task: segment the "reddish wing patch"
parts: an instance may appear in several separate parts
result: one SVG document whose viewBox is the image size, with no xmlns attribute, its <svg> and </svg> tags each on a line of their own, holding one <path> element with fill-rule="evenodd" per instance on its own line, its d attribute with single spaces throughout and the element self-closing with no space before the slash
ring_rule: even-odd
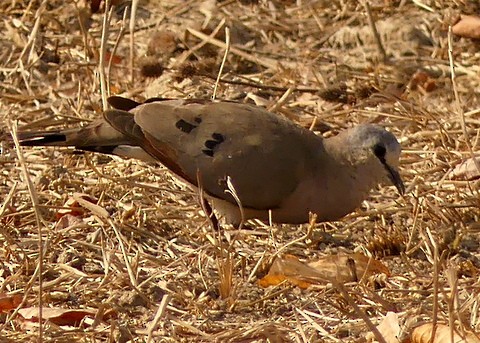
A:
<svg viewBox="0 0 480 343">
<path fill-rule="evenodd" d="M 157 159 L 157 160 L 174 173 L 186 181 L 196 186 L 197 186 L 197 181 L 189 177 L 180 166 L 176 161 L 178 161 L 178 155 L 176 151 L 169 145 L 165 143 L 158 140 L 148 133 L 144 132 L 145 139 L 140 146 L 146 151 Z"/>
<path fill-rule="evenodd" d="M 180 177 L 197 186 L 197 182 L 188 177 L 183 170 L 177 163 L 178 157 L 177 152 L 169 145 L 156 139 L 147 132 L 144 132 L 140 126 L 135 123 L 133 114 L 120 110 L 109 110 L 104 113 L 105 120 L 116 129 L 130 139 L 132 143 L 140 147 L 169 169 Z"/>
</svg>

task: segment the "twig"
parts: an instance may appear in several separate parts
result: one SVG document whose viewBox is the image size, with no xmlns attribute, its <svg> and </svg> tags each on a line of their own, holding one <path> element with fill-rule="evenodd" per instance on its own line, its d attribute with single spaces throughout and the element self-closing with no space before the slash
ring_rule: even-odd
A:
<svg viewBox="0 0 480 343">
<path fill-rule="evenodd" d="M 179 66 L 183 63 L 193 54 L 198 50 L 208 43 L 207 39 L 202 41 L 191 48 L 184 52 L 176 59 L 175 66 Z M 225 22 L 225 18 L 222 18 L 222 19 L 209 36 L 210 37 L 214 38 L 222 27 L 224 26 Z"/>
<path fill-rule="evenodd" d="M 239 232 L 242 228 L 245 222 L 245 215 L 243 206 L 241 201 L 236 191 L 230 176 L 227 176 L 226 181 L 228 190 L 225 190 L 225 193 L 230 194 L 234 199 L 239 209 L 240 213 L 241 221 L 239 225 L 238 224 L 238 228 Z"/>
<path fill-rule="evenodd" d="M 274 112 L 278 110 L 288 99 L 293 92 L 293 86 L 292 88 L 288 88 L 284 93 L 279 99 L 280 100 L 276 101 L 274 105 L 268 108 L 268 109 L 270 112 Z"/>
<path fill-rule="evenodd" d="M 256 57 L 244 52 L 241 50 L 234 47 L 230 47 L 230 52 L 247 60 L 251 62 L 256 63 L 267 68 L 276 69 L 280 66 L 279 62 L 273 59 L 268 58 L 264 57 L 262 58 Z M 223 42 L 191 28 L 186 29 L 193 35 L 214 45 L 225 49 L 226 46 L 224 42 Z M 282 64 L 292 68 L 296 68 L 298 66 L 294 63 L 288 62 L 282 62 Z"/>
<path fill-rule="evenodd" d="M 118 47 L 123 36 L 124 35 L 126 26 L 125 25 L 128 7 L 126 7 L 124 11 L 120 29 L 118 33 L 117 38 L 111 52 L 108 65 L 107 68 L 107 85 L 110 85 L 111 68 L 112 68 L 114 57 L 116 53 Z"/>
<path fill-rule="evenodd" d="M 287 243 L 278 249 L 272 257 L 273 258 L 274 258 L 279 255 L 286 249 L 291 246 L 299 242 L 305 241 L 311 237 L 316 224 L 317 216 L 316 214 L 310 214 L 309 223 L 306 234 Z"/>
<path fill-rule="evenodd" d="M 16 191 L 18 184 L 18 183 L 16 180 L 13 185 L 10 189 L 10 190 L 3 203 L 0 207 L 0 218 L 2 218 L 6 211 L 7 207 Z"/>
<path fill-rule="evenodd" d="M 38 35 L 39 30 L 43 11 L 44 11 L 46 4 L 46 0 L 44 0 L 39 7 L 35 14 L 35 19 L 36 17 L 35 23 L 29 36 L 28 40 L 18 58 L 18 63 L 17 61 L 18 69 L 24 82 L 29 95 L 35 95 L 31 88 L 27 78 L 28 77 L 27 72 L 25 69 L 23 59 L 25 54 L 29 49 L 29 54 L 27 62 L 31 61 L 31 56 L 34 50 L 34 43 Z"/>
<path fill-rule="evenodd" d="M 39 331 L 38 342 L 43 342 L 43 266 L 44 248 L 43 244 L 42 231 L 43 226 L 42 223 L 43 219 L 40 213 L 38 198 L 35 188 L 31 179 L 29 173 L 20 145 L 17 135 L 17 126 L 15 122 L 9 122 L 8 124 L 14 143 L 17 152 L 17 156 L 25 179 L 32 203 L 35 215 L 35 220 L 37 227 L 38 258 L 37 267 L 29 283 L 31 285 L 38 275 L 39 284 L 38 289 L 38 319 Z M 25 290 L 25 294 L 22 303 L 25 301 L 28 292 Z M 15 311 L 10 318 L 11 319 L 18 311 Z"/>
<path fill-rule="evenodd" d="M 35 23 L 28 38 L 28 40 L 23 49 L 18 59 L 22 60 L 28 49 L 29 50 L 30 49 L 29 59 L 32 51 L 32 48 L 37 37 L 40 26 L 42 14 L 45 8 L 47 1 L 48 0 L 44 0 L 39 7 L 35 14 L 35 19 L 36 17 Z"/>
<path fill-rule="evenodd" d="M 460 102 L 458 91 L 456 83 L 455 68 L 453 57 L 453 47 L 452 32 L 452 28 L 453 27 L 449 26 L 448 31 L 448 51 L 450 70 L 452 84 L 452 88 L 454 93 L 456 110 L 460 118 L 460 122 L 462 130 L 466 145 L 478 171 L 480 172 L 480 162 L 476 157 L 475 159 L 475 154 L 469 140 L 469 135 L 466 128 L 465 114 L 461 105 Z"/>
<path fill-rule="evenodd" d="M 110 5 L 111 0 L 106 0 L 105 5 L 105 10 L 103 24 L 102 29 L 101 44 L 99 58 L 99 70 L 101 91 L 102 101 L 102 107 L 105 111 L 108 107 L 107 98 L 109 94 L 109 86 L 106 82 L 105 71 L 105 66 L 106 48 L 108 37 L 109 27 L 112 13 L 113 9 Z"/>
<path fill-rule="evenodd" d="M 171 295 L 167 294 L 165 294 L 162 298 L 161 302 L 157 310 L 156 314 L 154 318 L 150 323 L 148 329 L 148 334 L 146 342 L 150 343 L 152 339 L 153 333 L 158 324 L 158 323 L 165 313 L 168 305 L 171 299 Z"/>
<path fill-rule="evenodd" d="M 435 13 L 434 9 L 431 7 L 425 4 L 419 0 L 412 0 L 413 3 L 423 9 L 428 11 L 432 13 Z"/>
<path fill-rule="evenodd" d="M 134 42 L 134 38 L 136 18 L 136 13 L 138 5 L 138 0 L 132 0 L 132 4 L 131 8 L 130 17 L 129 29 L 130 35 L 130 73 L 132 86 L 134 83 L 134 61 L 135 57 Z"/>
<path fill-rule="evenodd" d="M 432 313 L 432 330 L 431 335 L 428 341 L 429 343 L 433 343 L 435 338 L 435 333 L 437 329 L 438 313 L 439 286 L 439 253 L 437 244 L 429 228 L 426 228 L 426 231 L 425 244 L 427 248 L 433 248 L 433 261 L 431 261 L 433 264 L 433 297 L 432 302 L 433 306 Z M 427 245 L 427 242 L 430 242 L 430 245 Z"/>
<path fill-rule="evenodd" d="M 387 55 L 376 26 L 371 10 L 370 5 L 368 0 L 366 0 L 365 2 L 364 0 L 364 5 L 367 15 L 368 20 L 375 40 L 378 52 L 380 55 L 384 63 L 388 60 Z"/>
<path fill-rule="evenodd" d="M 122 237 L 119 232 L 114 222 L 114 221 L 109 218 L 102 218 L 107 220 L 114 232 L 117 238 L 122 255 L 123 256 L 126 267 L 130 280 L 131 283 L 133 287 L 137 288 L 138 284 L 138 282 L 133 271 L 131 264 L 128 258 L 128 256 Z"/>
<path fill-rule="evenodd" d="M 212 97 L 212 100 L 215 100 L 219 82 L 220 79 L 223 71 L 230 48 L 230 31 L 228 27 L 225 27 L 225 33 L 226 37 L 225 46 L 225 52 L 222 61 L 215 84 Z"/>
<path fill-rule="evenodd" d="M 245 86 L 268 90 L 278 91 L 285 92 L 291 89 L 292 92 L 308 93 L 313 92 L 317 92 L 321 90 L 320 88 L 306 87 L 288 87 L 269 85 L 262 84 L 254 81 L 248 81 L 228 80 L 222 79 L 218 82 L 228 84 Z M 215 77 L 211 75 L 207 74 L 198 74 L 198 75 L 212 79 L 215 79 Z M 245 78 L 244 76 L 240 75 L 235 75 L 241 78 Z"/>
<path fill-rule="evenodd" d="M 387 343 L 385 339 L 376 326 L 372 322 L 369 318 L 360 308 L 350 296 L 344 286 L 340 283 L 334 280 L 329 280 L 335 288 L 342 294 L 344 298 L 347 302 L 352 308 L 355 314 L 362 319 L 373 334 L 378 342 L 383 343 Z"/>
</svg>

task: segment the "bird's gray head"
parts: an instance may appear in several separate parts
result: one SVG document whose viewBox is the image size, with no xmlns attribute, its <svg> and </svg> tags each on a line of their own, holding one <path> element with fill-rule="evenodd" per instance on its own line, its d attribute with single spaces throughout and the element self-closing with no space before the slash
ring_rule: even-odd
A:
<svg viewBox="0 0 480 343">
<path fill-rule="evenodd" d="M 401 147 L 395 136 L 378 125 L 365 124 L 363 125 L 358 125 L 346 131 L 343 137 L 345 145 L 352 148 L 350 151 L 351 158 L 357 163 L 366 163 L 376 165 L 382 170 L 386 171 L 386 174 L 393 184 L 398 189 L 399 193 L 403 195 L 405 191 L 405 187 L 398 171 L 399 159 Z"/>
</svg>

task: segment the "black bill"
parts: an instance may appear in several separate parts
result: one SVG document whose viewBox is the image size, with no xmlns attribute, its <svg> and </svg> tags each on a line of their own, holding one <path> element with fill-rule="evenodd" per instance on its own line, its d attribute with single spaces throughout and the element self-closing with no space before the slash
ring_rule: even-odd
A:
<svg viewBox="0 0 480 343">
<path fill-rule="evenodd" d="M 384 165 L 388 172 L 388 176 L 391 181 L 393 184 L 397 189 L 401 195 L 404 195 L 405 191 L 405 187 L 400 175 L 398 171 L 390 166 L 386 163 L 384 163 Z"/>
</svg>

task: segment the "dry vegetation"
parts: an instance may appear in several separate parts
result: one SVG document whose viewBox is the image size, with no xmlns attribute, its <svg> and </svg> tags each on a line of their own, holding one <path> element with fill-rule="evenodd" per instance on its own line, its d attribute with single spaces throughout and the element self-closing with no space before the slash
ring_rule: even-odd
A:
<svg viewBox="0 0 480 343">
<path fill-rule="evenodd" d="M 143 99 L 150 96 L 210 98 L 225 50 L 225 26 L 230 27 L 231 45 L 216 98 L 254 102 L 328 136 L 357 123 L 372 122 L 385 126 L 399 138 L 404 148 L 401 166 L 408 193 L 400 199 L 392 187 L 378 188 L 359 210 L 338 222 L 316 224 L 312 235 L 306 235 L 308 226 L 268 226 L 254 222 L 240 232 L 228 227 L 216 233 L 201 211 L 195 191 L 174 179 L 163 167 L 103 156 L 75 153 L 70 149 L 39 148 L 16 150 L 11 143 L 2 142 L 0 158 L 0 293 L 20 296 L 24 307 L 93 309 L 97 320 L 74 326 L 60 326 L 47 320 L 41 328 L 44 342 L 97 342 L 194 341 L 269 342 L 359 341 L 371 330 L 348 301 L 353 301 L 375 326 L 388 311 L 397 312 L 402 326 L 401 340 L 406 339 L 417 322 L 436 320 L 464 330 L 479 331 L 480 180 L 451 179 L 454 166 L 480 152 L 480 58 L 477 41 L 452 36 L 452 57 L 449 61 L 448 28 L 460 14 L 477 14 L 480 8 L 476 0 L 369 1 L 372 16 L 385 52 L 383 56 L 362 2 L 354 0 L 306 1 L 302 0 L 140 1 L 136 14 L 133 69 L 131 73 L 129 20 L 122 23 L 126 2 L 115 1 L 107 36 L 102 40 L 103 3 L 98 13 L 91 14 L 88 3 L 69 1 L 3 0 L 0 5 L 0 96 L 1 130 L 8 134 L 17 127 L 31 129 L 79 124 L 101 116 L 102 92 L 99 64 L 102 41 L 105 45 L 105 92 Z M 345 285 L 346 293 L 324 283 L 303 290 L 287 283 L 263 289 L 257 282 L 279 251 L 310 260 L 339 252 L 361 251 L 376 256 L 390 269 L 392 274 Z M 23 320 L 12 310 L 0 315 L 0 341 L 32 341 L 39 337 L 39 324 Z M 96 204 L 80 203 L 78 212 L 65 205 L 75 192 L 87 194 Z M 456 66 L 453 83 L 450 64 Z M 43 259 L 42 274 L 37 268 Z"/>
</svg>

